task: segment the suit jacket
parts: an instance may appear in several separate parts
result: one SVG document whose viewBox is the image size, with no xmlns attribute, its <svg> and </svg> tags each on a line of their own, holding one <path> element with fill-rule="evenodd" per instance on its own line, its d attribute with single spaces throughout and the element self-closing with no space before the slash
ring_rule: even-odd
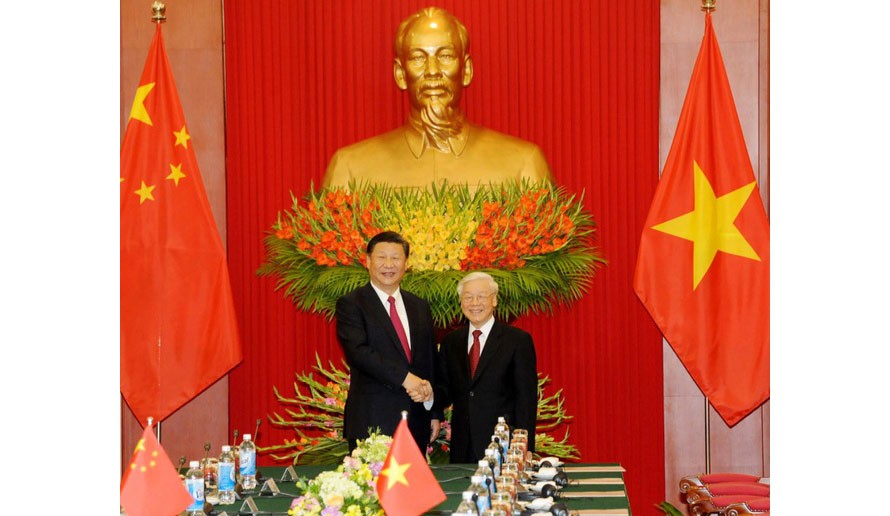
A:
<svg viewBox="0 0 890 516">
<path fill-rule="evenodd" d="M 408 425 L 421 451 L 425 454 L 430 436 L 430 411 L 425 410 L 422 403 L 414 403 L 401 385 L 409 371 L 422 378 L 434 381 L 435 361 L 434 328 L 430 308 L 426 301 L 401 289 L 401 295 L 407 312 L 413 360 L 409 363 L 388 313 L 370 283 L 339 298 L 336 304 L 336 322 L 337 336 L 350 369 L 350 385 L 344 412 L 344 434 L 347 439 L 363 439 L 369 435 L 369 429 L 379 428 L 383 434 L 392 435 L 401 419 L 401 410 L 409 411 Z"/>
<path fill-rule="evenodd" d="M 499 416 L 504 416 L 511 428 L 524 428 L 529 432 L 529 451 L 534 451 L 534 439 L 537 405 L 537 381 L 536 356 L 531 336 L 523 330 L 495 321 L 481 354 L 474 377 L 470 378 L 467 348 L 469 325 L 447 334 L 440 347 L 438 383 L 435 392 L 436 408 L 442 408 L 453 402 L 451 445 L 451 463 L 474 463 L 483 458 L 485 448 L 489 445 Z"/>
</svg>

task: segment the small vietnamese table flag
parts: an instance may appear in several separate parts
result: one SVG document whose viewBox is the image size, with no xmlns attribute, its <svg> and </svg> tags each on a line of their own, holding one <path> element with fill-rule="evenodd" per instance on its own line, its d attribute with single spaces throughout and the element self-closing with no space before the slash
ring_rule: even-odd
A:
<svg viewBox="0 0 890 516">
<path fill-rule="evenodd" d="M 387 516 L 417 516 L 443 502 L 447 498 L 420 451 L 407 425 L 407 413 L 403 411 L 401 420 L 395 431 L 392 443 L 377 480 L 376 489 L 380 503 Z"/>
<path fill-rule="evenodd" d="M 192 498 L 174 466 L 154 435 L 151 424 L 147 424 L 137 444 L 131 462 L 124 473 L 120 493 L 120 501 L 128 516 L 176 516 L 193 502 Z"/>
<path fill-rule="evenodd" d="M 121 149 L 120 208 L 120 285 L 121 291 L 120 320 L 121 393 L 141 424 L 150 414 L 161 421 L 213 383 L 241 361 L 242 353 L 225 254 L 198 168 L 193 142 L 187 127 L 158 24 L 139 83 Z"/>
<path fill-rule="evenodd" d="M 726 423 L 732 427 L 770 397 L 769 325 L 770 291 L 769 225 L 757 186 L 709 12 L 706 16 L 705 32 L 678 123 L 678 127 L 641 236 L 633 288 L 692 377 Z"/>
</svg>

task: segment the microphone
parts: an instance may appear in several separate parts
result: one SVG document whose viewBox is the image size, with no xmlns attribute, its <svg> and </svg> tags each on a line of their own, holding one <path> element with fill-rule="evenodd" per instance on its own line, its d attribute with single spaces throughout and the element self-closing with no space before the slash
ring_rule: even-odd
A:
<svg viewBox="0 0 890 516">
<path fill-rule="evenodd" d="M 259 428 L 262 422 L 262 418 L 256 418 L 256 424 L 255 431 L 252 437 L 255 444 L 256 444 L 258 437 Z M 264 478 L 261 471 L 257 467 L 256 472 L 256 479 L 258 483 L 264 482 Z"/>
<path fill-rule="evenodd" d="M 233 432 L 234 437 L 233 438 L 233 443 L 232 445 L 233 451 L 236 446 L 237 448 L 237 439 L 239 435 L 239 431 L 238 429 L 234 429 Z"/>
<path fill-rule="evenodd" d="M 184 456 L 180 456 L 179 461 L 179 470 L 182 470 L 184 465 L 186 462 L 186 457 Z"/>
<path fill-rule="evenodd" d="M 567 506 L 563 503 L 559 502 L 552 505 L 549 512 L 555 516 L 568 516 L 569 512 Z"/>
</svg>

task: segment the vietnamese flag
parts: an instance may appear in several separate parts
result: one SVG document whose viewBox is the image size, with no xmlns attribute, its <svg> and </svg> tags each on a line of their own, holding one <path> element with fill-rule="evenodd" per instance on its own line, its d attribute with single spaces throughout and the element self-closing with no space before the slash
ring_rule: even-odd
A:
<svg viewBox="0 0 890 516">
<path fill-rule="evenodd" d="M 147 425 L 140 440 L 137 444 L 131 461 L 123 476 L 120 493 L 120 501 L 128 516 L 158 516 L 177 515 L 193 502 L 192 498 L 172 463 L 153 433 L 151 425 Z"/>
<path fill-rule="evenodd" d="M 635 291 L 701 390 L 728 425 L 733 426 L 770 397 L 769 328 L 770 290 L 769 224 L 759 193 L 709 12 L 705 20 L 705 32 L 669 154 L 642 232 L 634 280 Z"/>
<path fill-rule="evenodd" d="M 198 167 L 192 138 L 189 133 L 166 54 L 160 25 L 158 24 L 132 107 L 121 150 L 120 207 L 120 282 L 121 286 L 120 325 L 121 392 L 140 424 L 153 417 L 161 421 L 213 383 L 241 361 L 241 347 L 224 249 L 210 207 Z"/>
<path fill-rule="evenodd" d="M 443 502 L 447 498 L 420 451 L 408 427 L 405 412 L 403 412 L 401 421 L 395 431 L 391 445 L 376 484 L 376 489 L 380 503 L 387 516 L 417 516 Z"/>
</svg>

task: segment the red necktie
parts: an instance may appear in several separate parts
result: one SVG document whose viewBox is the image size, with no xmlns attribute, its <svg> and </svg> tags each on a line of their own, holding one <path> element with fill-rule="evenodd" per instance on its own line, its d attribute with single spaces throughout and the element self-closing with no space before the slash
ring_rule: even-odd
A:
<svg viewBox="0 0 890 516">
<path fill-rule="evenodd" d="M 409 363 L 411 362 L 411 351 L 409 345 L 407 336 L 396 308 L 394 297 L 390 296 L 389 295 L 388 300 L 390 307 L 389 314 L 399 338 Z"/>
<path fill-rule="evenodd" d="M 480 342 L 479 338 L 482 332 L 479 330 L 473 330 L 473 342 L 469 352 L 469 356 L 470 378 L 474 377 L 477 366 L 479 361 L 480 353 Z"/>
</svg>

